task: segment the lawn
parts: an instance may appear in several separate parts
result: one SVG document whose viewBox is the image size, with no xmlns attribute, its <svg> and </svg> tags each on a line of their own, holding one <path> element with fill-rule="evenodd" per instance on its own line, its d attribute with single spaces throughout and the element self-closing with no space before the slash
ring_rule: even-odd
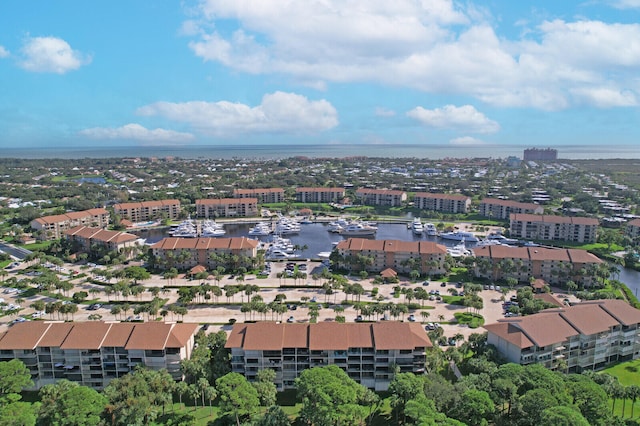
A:
<svg viewBox="0 0 640 426">
<path fill-rule="evenodd" d="M 459 324 L 468 324 L 469 328 L 478 328 L 484 324 L 484 319 L 481 315 L 473 313 L 467 312 L 459 312 L 454 314 L 454 318 L 455 317 Z"/>
<path fill-rule="evenodd" d="M 603 370 L 602 373 L 606 373 L 618 378 L 620 382 L 623 386 L 636 385 L 640 386 L 640 359 L 616 364 Z M 632 404 L 632 400 L 627 400 L 625 404 L 620 399 L 615 402 L 614 414 L 627 418 L 631 417 L 632 405 L 634 405 L 633 410 L 634 418 L 638 418 L 640 415 L 640 400 L 637 400 L 635 404 Z"/>
</svg>

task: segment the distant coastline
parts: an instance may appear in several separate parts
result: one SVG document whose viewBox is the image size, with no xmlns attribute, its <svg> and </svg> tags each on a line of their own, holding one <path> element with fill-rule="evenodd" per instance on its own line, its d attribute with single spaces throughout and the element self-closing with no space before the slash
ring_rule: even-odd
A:
<svg viewBox="0 0 640 426">
<path fill-rule="evenodd" d="M 56 159 L 147 157 L 169 157 L 219 159 L 275 159 L 302 156 L 313 158 L 339 158 L 359 156 L 386 158 L 424 158 L 429 159 L 486 157 L 497 158 L 505 158 L 512 155 L 522 158 L 524 149 L 530 147 L 521 145 L 489 145 L 455 146 L 447 144 L 435 145 L 401 144 L 301 144 L 290 145 L 245 145 L 127 146 L 66 147 L 12 148 L 3 148 L 0 152 L 0 158 L 33 159 Z M 558 150 L 558 159 L 604 159 L 621 158 L 625 159 L 640 158 L 640 148 L 636 145 L 603 145 L 599 146 L 589 145 L 558 145 L 551 147 Z M 544 149 L 548 146 L 539 145 Z"/>
</svg>

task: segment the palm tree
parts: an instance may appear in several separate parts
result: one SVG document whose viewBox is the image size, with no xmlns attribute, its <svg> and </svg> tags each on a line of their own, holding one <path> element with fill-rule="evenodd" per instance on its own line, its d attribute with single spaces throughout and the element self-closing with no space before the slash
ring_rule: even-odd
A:
<svg viewBox="0 0 640 426">
<path fill-rule="evenodd" d="M 423 319 L 423 322 L 426 322 L 430 316 L 430 313 L 427 311 L 421 311 L 421 315 Z"/>
</svg>

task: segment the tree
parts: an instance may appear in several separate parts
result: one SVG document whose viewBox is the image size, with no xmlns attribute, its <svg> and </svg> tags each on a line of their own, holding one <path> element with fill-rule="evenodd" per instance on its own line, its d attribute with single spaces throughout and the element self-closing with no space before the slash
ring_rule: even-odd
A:
<svg viewBox="0 0 640 426">
<path fill-rule="evenodd" d="M 329 425 L 346 425 L 357 424 L 366 417 L 367 408 L 360 404 L 365 394 L 366 388 L 354 381 L 341 369 L 335 365 L 331 365 L 324 367 L 316 367 L 304 370 L 296 380 L 297 397 L 302 400 L 303 405 L 299 417 L 301 421 L 320 426 Z"/>
<path fill-rule="evenodd" d="M 290 426 L 291 422 L 286 414 L 280 406 L 271 406 L 268 410 L 255 424 L 255 426 Z"/>
<path fill-rule="evenodd" d="M 0 426 L 36 426 L 36 412 L 38 405 L 20 401 L 14 401 L 6 404 L 0 405 Z"/>
<path fill-rule="evenodd" d="M 216 380 L 216 386 L 218 390 L 220 400 L 219 405 L 221 412 L 225 415 L 233 416 L 238 426 L 240 425 L 240 420 L 249 418 L 257 412 L 260 403 L 256 389 L 241 374 L 232 372 Z"/>
<path fill-rule="evenodd" d="M 403 418 L 403 422 L 405 421 L 404 412 L 405 406 L 408 401 L 417 397 L 422 392 L 424 385 L 424 381 L 419 377 L 411 373 L 400 373 L 395 375 L 389 386 L 389 391 L 392 395 L 391 404 L 396 412 L 396 419 L 398 419 L 401 414 Z"/>
<path fill-rule="evenodd" d="M 258 372 L 256 381 L 252 383 L 258 394 L 258 397 L 260 401 L 260 405 L 264 407 L 270 407 L 276 404 L 277 388 L 274 382 L 275 382 L 276 374 L 274 370 L 270 369 L 263 369 Z"/>
<path fill-rule="evenodd" d="M 477 425 L 486 424 L 489 419 L 491 419 L 495 411 L 495 407 L 493 402 L 487 392 L 474 389 L 469 389 L 462 393 L 460 400 L 453 408 L 450 415 L 454 418 L 468 424 Z"/>
<path fill-rule="evenodd" d="M 0 362 L 0 399 L 5 400 L 9 394 L 17 394 L 27 387 L 33 386 L 29 369 L 25 366 L 23 362 L 17 359 L 13 359 L 6 362 Z"/>
<path fill-rule="evenodd" d="M 39 396 L 40 394 L 41 404 L 38 416 L 38 424 L 49 425 L 72 426 L 76 425 L 81 426 L 89 426 L 98 425 L 101 421 L 101 417 L 107 402 L 106 397 L 91 388 L 72 382 L 63 379 L 55 384 L 46 385 L 40 389 Z"/>
<path fill-rule="evenodd" d="M 580 412 L 569 406 L 555 406 L 543 410 L 540 421 L 537 425 L 544 426 L 589 426 L 590 423 L 584 418 Z"/>
<path fill-rule="evenodd" d="M 108 400 L 106 411 L 112 425 L 145 425 L 151 423 L 159 414 L 160 406 L 164 412 L 164 405 L 170 400 L 175 383 L 166 371 L 156 371 L 138 367 L 135 371 L 113 380 L 109 384 L 103 391 Z"/>
</svg>

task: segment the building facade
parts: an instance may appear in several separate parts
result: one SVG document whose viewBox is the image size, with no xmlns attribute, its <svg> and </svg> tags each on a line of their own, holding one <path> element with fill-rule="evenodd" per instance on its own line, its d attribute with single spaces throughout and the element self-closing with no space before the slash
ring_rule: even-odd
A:
<svg viewBox="0 0 640 426">
<path fill-rule="evenodd" d="M 479 215 L 495 219 L 500 219 L 504 220 L 508 219 L 512 213 L 543 214 L 544 210 L 543 206 L 532 203 L 525 203 L 508 200 L 490 198 L 486 198 L 481 201 L 479 208 Z"/>
<path fill-rule="evenodd" d="M 640 236 L 640 219 L 633 219 L 627 223 L 625 230 L 625 234 L 631 238 L 633 240 L 637 240 Z"/>
<path fill-rule="evenodd" d="M 173 324 L 152 322 L 146 323 L 110 323 L 97 321 L 85 322 L 56 322 L 34 321 L 15 324 L 0 337 L 0 361 L 21 360 L 29 370 L 36 390 L 45 385 L 55 383 L 63 378 L 96 389 L 102 389 L 112 380 L 133 371 L 139 364 L 155 370 L 166 369 L 175 380 L 181 379 L 180 361 L 190 358 L 199 324 Z"/>
<path fill-rule="evenodd" d="M 222 199 L 202 199 L 196 200 L 196 213 L 198 218 L 213 219 L 223 217 L 254 217 L 258 215 L 258 198 L 224 198 Z"/>
<path fill-rule="evenodd" d="M 398 190 L 376 189 L 361 188 L 356 191 L 356 198 L 364 205 L 378 206 L 399 207 L 407 200 L 407 196 L 406 192 Z"/>
<path fill-rule="evenodd" d="M 570 280 L 588 286 L 592 284 L 596 278 L 593 269 L 602 263 L 601 259 L 585 250 L 573 249 L 561 249 L 538 247 L 515 247 L 498 245 L 473 248 L 472 252 L 476 259 L 474 271 L 475 276 L 495 280 L 514 278 L 521 282 L 528 283 L 531 278 L 544 280 L 551 285 L 563 284 Z"/>
<path fill-rule="evenodd" d="M 173 199 L 149 201 L 140 202 L 120 203 L 113 206 L 115 214 L 119 215 L 122 219 L 126 219 L 136 223 L 160 219 L 164 218 L 174 220 L 179 218 L 181 211 L 181 204 L 179 200 Z"/>
<path fill-rule="evenodd" d="M 342 200 L 345 196 L 345 192 L 344 188 L 307 187 L 296 188 L 296 201 L 303 203 L 335 203 Z"/>
<path fill-rule="evenodd" d="M 121 253 L 127 252 L 126 248 L 137 248 L 139 237 L 135 235 L 118 231 L 111 231 L 100 228 L 96 228 L 83 226 L 79 226 L 65 231 L 65 238 L 73 243 L 77 244 L 78 249 L 83 252 L 90 253 L 95 245 L 102 247 L 109 251 L 115 251 Z M 128 251 L 129 258 L 133 257 L 135 251 Z"/>
<path fill-rule="evenodd" d="M 234 189 L 233 194 L 233 198 L 256 198 L 258 203 L 281 203 L 285 202 L 285 194 L 284 189 L 280 188 L 257 188 L 255 189 Z"/>
<path fill-rule="evenodd" d="M 170 269 L 172 266 L 183 270 L 192 268 L 199 265 L 205 266 L 208 270 L 215 270 L 220 264 L 216 257 L 211 254 L 222 255 L 236 255 L 246 257 L 255 258 L 257 254 L 258 241 L 244 237 L 222 238 L 179 238 L 173 237 L 166 238 L 152 245 L 151 249 L 156 260 L 156 266 L 160 268 Z"/>
<path fill-rule="evenodd" d="M 38 239 L 43 240 L 49 240 L 61 238 L 66 230 L 79 226 L 90 226 L 94 227 L 105 228 L 109 225 L 110 217 L 109 212 L 105 209 L 99 208 L 76 212 L 70 212 L 60 215 L 46 216 L 32 220 L 30 225 L 36 232 Z"/>
<path fill-rule="evenodd" d="M 621 300 L 604 300 L 583 302 L 573 306 L 556 309 L 549 309 L 533 315 L 509 318 L 483 326 L 488 332 L 488 343 L 494 345 L 497 349 L 508 361 L 524 365 L 537 363 L 551 369 L 562 369 L 569 372 L 579 372 L 602 368 L 610 363 L 632 360 L 640 357 L 640 311 Z"/>
<path fill-rule="evenodd" d="M 273 369 L 276 374 L 275 383 L 279 391 L 295 388 L 295 380 L 303 370 L 317 366 L 336 365 L 341 368 L 355 381 L 369 388 L 378 391 L 386 391 L 394 375 L 396 365 L 402 372 L 423 373 L 426 356 L 426 352 L 432 345 L 424 329 L 418 324 L 389 321 L 377 323 L 342 323 L 292 324 L 267 322 L 235 324 L 228 339 L 225 347 L 231 350 L 232 364 L 232 371 L 242 374 L 250 381 L 254 381 L 258 372 L 264 369 Z"/>
<path fill-rule="evenodd" d="M 524 149 L 523 161 L 553 161 L 557 160 L 557 155 L 558 153 L 556 149 L 548 148 L 545 149 L 535 148 Z"/>
<path fill-rule="evenodd" d="M 429 210 L 447 213 L 467 213 L 471 205 L 471 198 L 463 195 L 419 192 L 415 194 L 414 201 L 414 207 L 423 210 Z"/>
<path fill-rule="evenodd" d="M 414 241 L 410 242 L 394 240 L 374 240 L 359 238 L 349 238 L 338 243 L 335 250 L 338 254 L 338 266 L 350 270 L 365 270 L 369 272 L 379 272 L 389 268 L 401 273 L 408 273 L 415 269 L 422 274 L 437 275 L 444 274 L 446 270 L 444 264 L 447 252 L 445 246 L 427 241 Z"/>
<path fill-rule="evenodd" d="M 598 220 L 594 218 L 566 216 L 540 215 L 528 214 L 516 214 L 512 213 L 510 216 L 510 236 L 513 238 L 519 238 L 535 240 L 562 241 L 584 243 L 595 243 L 597 239 L 597 232 L 599 224 Z"/>
</svg>

